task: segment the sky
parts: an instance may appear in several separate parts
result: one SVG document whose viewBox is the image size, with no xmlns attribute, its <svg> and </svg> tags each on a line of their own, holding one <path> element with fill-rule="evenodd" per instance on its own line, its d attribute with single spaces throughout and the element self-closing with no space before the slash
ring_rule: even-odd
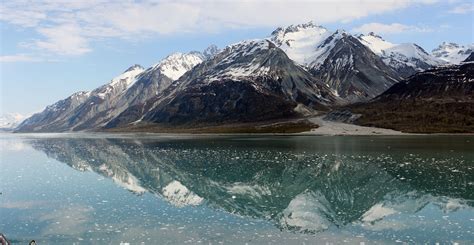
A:
<svg viewBox="0 0 474 245">
<path fill-rule="evenodd" d="M 46 0 L 40 1 L 12 0 L 0 2 L 0 116 L 9 113 L 19 113 L 25 115 L 41 111 L 44 107 L 79 91 L 88 91 L 106 83 L 135 63 L 148 68 L 173 52 L 201 51 L 213 43 L 220 48 L 242 40 L 268 37 L 273 30 L 280 27 L 312 21 L 331 30 L 342 29 L 355 34 L 373 31 L 392 43 L 416 43 L 429 52 L 444 41 L 462 44 L 474 43 L 474 5 L 472 1 L 452 0 L 331 0 L 296 1 L 284 0 L 265 1 L 249 0 L 162 1 L 152 0 Z"/>
</svg>

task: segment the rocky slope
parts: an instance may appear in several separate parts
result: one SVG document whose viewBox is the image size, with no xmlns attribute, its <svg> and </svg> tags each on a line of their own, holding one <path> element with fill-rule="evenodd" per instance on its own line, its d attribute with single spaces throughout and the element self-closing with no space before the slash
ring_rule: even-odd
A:
<svg viewBox="0 0 474 245">
<path fill-rule="evenodd" d="M 373 126 L 389 128 L 406 132 L 420 132 L 424 133 L 445 132 L 459 133 L 460 132 L 474 132 L 474 63 L 469 62 L 459 65 L 453 65 L 440 67 L 421 72 L 395 85 L 379 96 L 368 103 L 357 104 L 350 107 L 353 113 L 362 115 L 355 123 L 367 126 Z"/>
<path fill-rule="evenodd" d="M 347 102 L 362 101 L 372 98 L 384 91 L 399 80 L 400 78 L 392 68 L 383 63 L 379 56 L 378 56 L 362 44 L 359 39 L 342 30 L 332 32 L 321 26 L 315 25 L 310 23 L 276 29 L 269 39 L 287 53 L 289 57 L 303 66 L 317 78 L 326 83 L 333 92 Z"/>
<path fill-rule="evenodd" d="M 297 65 L 280 49 L 268 40 L 248 40 L 229 46 L 212 59 L 197 66 L 172 84 L 162 95 L 126 111 L 111 122 L 107 127 L 115 127 L 138 121 L 142 123 L 157 123 L 166 124 L 244 122 L 260 121 L 281 118 L 289 118 L 301 115 L 301 107 L 310 110 L 324 110 L 339 100 L 324 85 L 312 77 L 310 73 Z M 145 111 L 144 115 L 137 114 L 136 111 Z"/>
<path fill-rule="evenodd" d="M 108 83 L 90 92 L 81 92 L 55 104 L 46 108 L 43 112 L 37 114 L 25 121 L 15 129 L 18 132 L 26 132 L 30 131 L 41 132 L 79 131 L 99 128 L 103 126 L 122 112 L 131 106 L 144 102 L 160 93 L 187 71 L 203 61 L 203 57 L 211 57 L 215 50 L 211 50 L 203 54 L 196 52 L 187 54 L 177 53 L 170 55 L 152 67 L 145 70 L 140 65 L 134 65 Z"/>
<path fill-rule="evenodd" d="M 380 58 L 363 45 L 354 37 L 343 31 L 337 31 L 324 42 L 321 46 L 330 46 L 327 51 L 326 58 L 320 65 L 311 67 L 310 70 L 313 74 L 331 87 L 338 95 L 349 103 L 365 101 L 378 95 L 400 80 L 400 76 L 390 67 L 385 64 Z"/>
<path fill-rule="evenodd" d="M 35 132 L 54 131 L 58 132 L 63 130 L 62 122 L 67 121 L 70 116 L 73 115 L 74 110 L 80 106 L 89 98 L 91 93 L 82 91 L 83 92 L 77 92 L 66 98 L 46 107 L 41 113 L 37 113 L 26 119 L 15 129 L 18 132 Z"/>
</svg>

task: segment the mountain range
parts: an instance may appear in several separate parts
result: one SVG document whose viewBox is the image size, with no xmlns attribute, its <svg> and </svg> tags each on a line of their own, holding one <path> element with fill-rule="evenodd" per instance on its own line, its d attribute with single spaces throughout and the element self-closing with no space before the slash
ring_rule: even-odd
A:
<svg viewBox="0 0 474 245">
<path fill-rule="evenodd" d="M 137 65 L 132 66 L 106 84 L 90 92 L 77 92 L 65 99 L 48 106 L 41 112 L 33 115 L 16 127 L 16 132 L 53 132 L 109 130 L 129 130 L 133 128 L 146 131 L 152 128 L 182 127 L 186 128 L 230 124 L 289 120 L 332 110 L 333 108 L 352 104 L 369 102 L 394 86 L 416 74 L 437 67 L 446 67 L 462 62 L 472 53 L 473 45 L 463 46 L 451 43 L 443 43 L 430 54 L 414 43 L 394 44 L 373 33 L 365 35 L 353 35 L 343 30 L 332 31 L 310 22 L 305 24 L 277 28 L 267 38 L 241 41 L 219 50 L 214 44 L 202 52 L 174 53 L 147 69 Z"/>
</svg>

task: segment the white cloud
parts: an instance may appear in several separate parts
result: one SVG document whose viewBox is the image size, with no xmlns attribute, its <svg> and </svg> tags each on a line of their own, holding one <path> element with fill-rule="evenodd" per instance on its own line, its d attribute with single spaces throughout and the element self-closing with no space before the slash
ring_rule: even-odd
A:
<svg viewBox="0 0 474 245">
<path fill-rule="evenodd" d="M 91 51 L 90 42 L 102 38 L 142 39 L 155 34 L 169 35 L 186 32 L 216 32 L 224 29 L 270 27 L 306 22 L 312 20 L 317 23 L 346 22 L 372 15 L 379 14 L 408 7 L 417 4 L 433 4 L 434 0 L 417 1 L 413 0 L 386 1 L 374 0 L 346 0 L 332 1 L 326 0 L 298 1 L 282 0 L 270 1 L 244 0 L 240 1 L 224 0 L 219 1 L 215 0 L 198 1 L 194 0 L 182 1 L 161 1 L 145 0 L 141 1 L 89 0 L 53 0 L 33 1 L 20 0 L 4 2 L 0 8 L 0 20 L 27 28 L 34 28 L 42 38 L 33 42 L 31 46 L 51 52 L 64 55 L 79 55 Z"/>
<path fill-rule="evenodd" d="M 432 32 L 433 30 L 429 28 L 420 27 L 411 25 L 406 25 L 398 23 L 387 24 L 379 23 L 368 23 L 363 25 L 362 25 L 353 29 L 352 28 L 352 32 L 363 33 L 374 32 L 378 34 L 394 34 L 410 32 Z"/>
<path fill-rule="evenodd" d="M 457 6 L 449 10 L 448 13 L 457 14 L 466 14 L 474 11 L 474 4 L 472 3 L 466 3 Z"/>
<path fill-rule="evenodd" d="M 81 35 L 82 30 L 79 26 L 72 24 L 62 24 L 62 25 L 46 28 L 39 28 L 38 31 L 42 35 L 47 39 L 43 40 L 35 41 L 35 46 L 41 49 L 45 49 L 54 53 L 65 55 L 80 55 L 88 52 L 92 50 L 88 46 L 88 39 Z"/>
<path fill-rule="evenodd" d="M 4 63 L 21 62 L 35 62 L 40 61 L 40 59 L 26 54 L 17 54 L 13 55 L 8 55 L 0 56 L 0 63 Z"/>
</svg>

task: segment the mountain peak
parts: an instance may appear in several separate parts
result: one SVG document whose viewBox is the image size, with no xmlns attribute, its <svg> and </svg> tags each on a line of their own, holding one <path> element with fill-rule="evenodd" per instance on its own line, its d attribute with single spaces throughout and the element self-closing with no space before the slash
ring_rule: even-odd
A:
<svg viewBox="0 0 474 245">
<path fill-rule="evenodd" d="M 202 51 L 192 51 L 188 53 L 200 57 L 204 62 L 204 60 L 208 60 L 212 59 L 215 55 L 221 51 L 216 45 L 212 44 L 205 49 L 201 52 Z"/>
<path fill-rule="evenodd" d="M 137 64 L 135 64 L 131 66 L 122 73 L 124 73 L 136 70 L 144 70 L 144 69 L 141 65 Z"/>
<path fill-rule="evenodd" d="M 339 35 L 343 36 L 350 35 L 346 30 L 342 29 L 337 29 L 334 33 L 333 35 Z"/>
<path fill-rule="evenodd" d="M 5 113 L 7 114 L 0 115 L 0 129 L 12 129 L 14 128 L 21 123 L 24 119 L 28 117 L 28 116 L 20 114 L 21 113 Z"/>
<path fill-rule="evenodd" d="M 215 44 L 212 44 L 210 45 L 202 52 L 204 56 L 208 59 L 212 58 L 214 56 L 221 51 L 219 49 Z"/>
<path fill-rule="evenodd" d="M 317 47 L 332 34 L 331 32 L 322 26 L 316 25 L 312 22 L 308 22 L 308 23 L 296 25 L 291 25 L 285 28 L 279 28 L 275 30 L 269 38 L 273 42 L 287 54 L 293 60 L 302 65 L 307 65 L 313 61 Z"/>
<path fill-rule="evenodd" d="M 461 46 L 458 44 L 453 42 L 449 42 L 443 41 L 441 45 L 438 46 L 441 47 L 449 47 L 458 48 Z"/>
<path fill-rule="evenodd" d="M 443 42 L 436 48 L 432 50 L 431 54 L 435 57 L 449 63 L 456 64 L 458 64 L 466 59 L 474 50 L 474 44 L 460 45 L 456 43 L 448 42 Z"/>
<path fill-rule="evenodd" d="M 173 80 L 177 80 L 186 72 L 190 70 L 195 66 L 203 61 L 203 57 L 195 52 L 191 52 L 186 54 L 177 52 L 166 57 L 157 64 L 153 66 L 153 69 L 160 69 L 161 73 L 169 78 Z"/>
<path fill-rule="evenodd" d="M 371 36 L 385 41 L 381 36 L 373 32 L 370 32 L 366 35 Z"/>
<path fill-rule="evenodd" d="M 327 30 L 326 28 L 320 25 L 317 25 L 312 22 L 314 21 L 309 21 L 309 22 L 301 24 L 294 25 L 290 25 L 286 27 L 279 27 L 272 32 L 271 35 L 274 36 L 280 34 L 284 34 L 303 31 L 310 29 L 317 30 L 319 30 L 319 32 L 326 32 Z"/>
<path fill-rule="evenodd" d="M 247 48 L 252 48 L 245 51 L 248 53 L 250 53 L 256 49 L 266 49 L 271 48 L 271 42 L 265 39 L 248 39 L 250 40 L 246 40 L 235 43 L 228 46 L 227 47 L 228 49 L 237 50 Z"/>
</svg>

